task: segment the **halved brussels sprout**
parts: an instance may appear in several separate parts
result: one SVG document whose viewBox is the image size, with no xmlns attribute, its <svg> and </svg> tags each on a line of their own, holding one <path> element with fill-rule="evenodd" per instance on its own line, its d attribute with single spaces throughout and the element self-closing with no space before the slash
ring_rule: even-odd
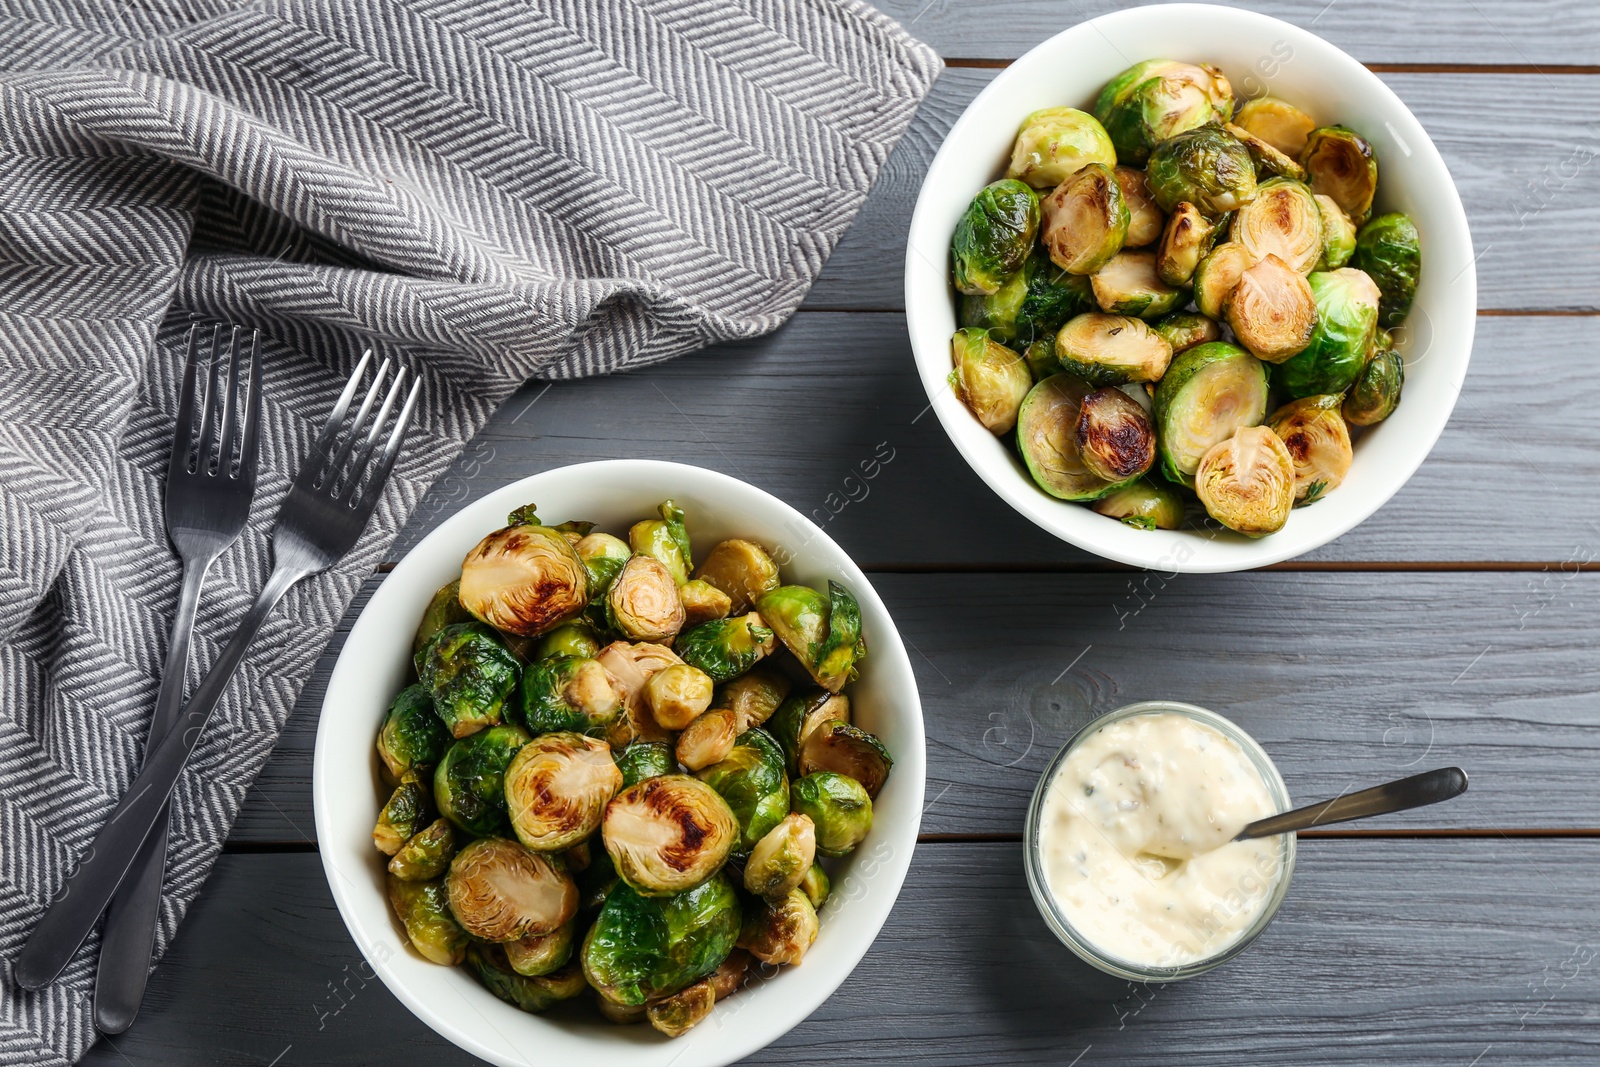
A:
<svg viewBox="0 0 1600 1067">
<path fill-rule="evenodd" d="M 1239 429 L 1229 440 L 1219 443 L 1204 456 L 1195 475 L 1195 491 L 1211 517 L 1231 529 L 1251 537 L 1258 537 L 1277 531 L 1284 526 L 1294 505 L 1295 473 L 1290 455 L 1279 438 L 1266 426 L 1246 426 Z"/>
<path fill-rule="evenodd" d="M 1239 140 L 1217 125 L 1207 125 L 1180 133 L 1156 146 L 1150 156 L 1147 168 L 1147 183 L 1156 202 L 1165 211 L 1173 211 L 1179 203 L 1190 202 L 1206 215 L 1214 217 L 1236 210 L 1253 199 L 1256 193 L 1255 166 L 1248 150 Z"/>
<path fill-rule="evenodd" d="M 648 778 L 618 793 L 607 806 L 601 828 L 604 845 L 621 879 L 643 894 L 668 894 L 681 892 L 702 882 L 719 870 L 737 843 L 740 835 L 739 823 L 725 800 L 711 787 L 692 777 L 674 774 Z"/>
<path fill-rule="evenodd" d="M 614 687 L 622 695 L 624 711 L 605 736 L 614 750 L 621 750 L 636 741 L 670 741 L 670 734 L 657 724 L 648 706 L 646 688 L 649 677 L 658 670 L 683 662 L 670 649 L 655 643 L 617 641 L 608 645 L 595 657 L 605 669 Z"/>
<path fill-rule="evenodd" d="M 504 773 L 518 750 L 531 739 L 526 732 L 513 724 L 489 728 L 455 742 L 446 752 L 435 771 L 433 781 L 434 799 L 440 813 L 469 834 L 483 836 L 503 830 L 506 822 L 506 801 L 504 787 Z"/>
<path fill-rule="evenodd" d="M 708 1017 L 715 1003 L 716 995 L 709 979 L 702 979 L 667 997 L 651 1002 L 646 1009 L 647 1019 L 653 1028 L 671 1038 L 680 1036 Z"/>
<path fill-rule="evenodd" d="M 1294 400 L 1275 411 L 1266 424 L 1282 442 L 1292 461 L 1294 474 L 1294 497 L 1298 504 L 1310 504 L 1341 484 L 1353 461 L 1353 453 L 1347 425 L 1341 411 L 1343 399 L 1340 395 L 1319 395 Z"/>
<path fill-rule="evenodd" d="M 1090 163 L 1113 167 L 1118 160 L 1110 138 L 1095 116 L 1069 107 L 1039 109 L 1026 117 L 1014 144 L 1007 178 L 1022 180 L 1036 189 L 1052 189 Z"/>
<path fill-rule="evenodd" d="M 743 921 L 737 891 L 724 875 L 716 874 L 691 889 L 670 896 L 644 897 L 625 884 L 619 884 L 611 893 L 585 939 L 581 953 L 584 974 L 603 999 L 622 1005 L 642 1005 L 653 999 L 668 996 L 715 971 L 733 949 Z"/>
<path fill-rule="evenodd" d="M 815 827 L 818 852 L 825 856 L 840 856 L 848 853 L 867 836 L 872 824 L 872 799 L 862 784 L 854 778 L 831 771 L 820 771 L 800 778 L 791 785 L 791 809 L 810 818 Z"/>
<path fill-rule="evenodd" d="M 678 587 L 688 582 L 693 566 L 690 539 L 686 528 L 684 511 L 671 500 L 665 500 L 658 507 L 659 519 L 641 521 L 630 527 L 628 541 L 634 555 L 644 555 L 655 559 L 667 569 Z"/>
<path fill-rule="evenodd" d="M 1306 113 L 1282 100 L 1269 96 L 1264 96 L 1246 101 L 1233 122 L 1240 127 L 1290 158 L 1298 159 L 1305 147 L 1309 135 L 1316 127 L 1315 121 Z"/>
<path fill-rule="evenodd" d="M 667 730 L 681 730 L 710 707 L 714 692 L 714 682 L 703 670 L 685 663 L 671 665 L 651 675 L 646 684 L 646 698 L 652 714 L 658 724 Z"/>
<path fill-rule="evenodd" d="M 1167 220 L 1156 255 L 1155 268 L 1158 278 L 1167 285 L 1177 287 L 1191 284 L 1200 261 L 1212 247 L 1223 228 L 1220 222 L 1207 219 L 1194 204 L 1183 202 L 1177 204 Z"/>
<path fill-rule="evenodd" d="M 574 551 L 584 565 L 589 581 L 588 593 L 591 600 L 603 597 L 617 574 L 633 553 L 626 541 L 608 533 L 591 533 L 579 540 L 574 547 Z"/>
<path fill-rule="evenodd" d="M 446 966 L 455 966 L 463 961 L 469 938 L 467 933 L 454 918 L 448 906 L 448 894 L 443 880 L 409 881 L 390 875 L 387 879 L 388 898 L 412 945 L 426 960 Z"/>
<path fill-rule="evenodd" d="M 556 656 L 568 656 L 580 658 L 593 658 L 601 646 L 594 629 L 587 622 L 575 621 L 560 625 L 542 636 L 534 647 L 529 662 L 546 659 Z"/>
<path fill-rule="evenodd" d="M 502 721 L 504 704 L 516 687 L 522 665 L 490 629 L 479 623 L 473 622 L 447 626 L 438 631 L 419 656 L 416 666 L 420 681 L 432 699 L 435 712 L 455 738 L 461 738 Z"/>
<path fill-rule="evenodd" d="M 577 914 L 578 896 L 575 883 L 557 861 L 507 838 L 487 837 L 468 842 L 454 857 L 445 881 L 452 915 L 470 935 L 489 942 L 505 942 L 554 931 Z"/>
<path fill-rule="evenodd" d="M 1244 271 L 1255 263 L 1255 258 L 1241 245 L 1230 241 L 1218 245 L 1205 255 L 1196 268 L 1193 279 L 1194 300 L 1198 311 L 1205 316 L 1219 320 L 1224 317 L 1227 303 Z"/>
<path fill-rule="evenodd" d="M 463 562 L 459 588 L 460 603 L 474 617 L 498 630 L 527 637 L 540 635 L 581 612 L 589 598 L 588 572 L 563 531 L 538 524 L 529 507 L 513 513 L 514 523 L 487 535 L 470 551 Z"/>
<path fill-rule="evenodd" d="M 848 722 L 836 720 L 822 723 L 809 733 L 799 747 L 798 770 L 802 777 L 819 772 L 834 772 L 853 778 L 864 787 L 869 796 L 875 799 L 890 774 L 893 761 L 887 749 L 876 736 Z"/>
<path fill-rule="evenodd" d="M 566 965 L 572 957 L 577 929 L 577 920 L 570 920 L 548 933 L 529 936 L 515 941 L 505 942 L 502 946 L 507 963 L 513 972 L 526 977 L 538 977 L 550 974 Z"/>
<path fill-rule="evenodd" d="M 1154 412 L 1159 451 L 1165 476 L 1175 483 L 1190 485 L 1203 457 L 1219 442 L 1229 440 L 1240 427 L 1258 425 L 1266 415 L 1268 384 L 1266 366 L 1242 349 L 1224 342 L 1211 342 L 1187 350 L 1176 357 L 1171 368 L 1155 389 Z"/>
<path fill-rule="evenodd" d="M 447 819 L 439 818 L 413 835 L 392 857 L 386 867 L 391 875 L 408 881 L 429 881 L 443 876 L 456 849 L 455 833 Z"/>
<path fill-rule="evenodd" d="M 1285 178 L 1300 182 L 1306 181 L 1308 176 L 1303 167 L 1294 159 L 1279 150 L 1267 141 L 1232 123 L 1224 123 L 1223 128 L 1246 146 L 1256 167 L 1258 182 L 1271 178 Z"/>
<path fill-rule="evenodd" d="M 384 855 L 393 856 L 435 816 L 431 799 L 419 768 L 412 768 L 403 773 L 399 783 L 382 809 L 372 833 L 374 844 Z"/>
<path fill-rule="evenodd" d="M 664 742 L 634 742 L 615 757 L 615 763 L 622 775 L 622 788 L 627 788 L 646 778 L 675 773 L 677 769 L 672 747 Z"/>
<path fill-rule="evenodd" d="M 1185 512 L 1185 504 L 1181 494 L 1169 486 L 1158 483 L 1148 478 L 1141 479 L 1115 491 L 1091 504 L 1091 508 L 1100 514 L 1117 519 L 1129 526 L 1144 530 L 1158 529 L 1173 530 L 1181 528 Z"/>
<path fill-rule="evenodd" d="M 1089 473 L 1109 483 L 1125 483 L 1149 470 L 1155 458 L 1155 437 L 1153 427 L 1145 408 L 1118 387 L 1105 387 L 1087 394 L 1081 402 L 1075 440 L 1082 463 Z"/>
<path fill-rule="evenodd" d="M 830 579 L 826 601 L 817 590 L 795 585 L 782 586 L 762 597 L 758 605 L 761 617 L 818 684 L 832 692 L 837 692 L 855 676 L 857 663 L 867 655 L 867 646 L 862 631 L 859 605 L 852 593 L 840 583 Z"/>
<path fill-rule="evenodd" d="M 715 697 L 715 705 L 735 712 L 742 730 L 765 723 L 786 699 L 792 687 L 786 676 L 762 666 L 725 684 Z"/>
<path fill-rule="evenodd" d="M 1152 251 L 1133 251 L 1123 250 L 1114 256 L 1092 276 L 1091 281 L 1096 300 L 1101 308 L 1110 313 L 1153 319 L 1167 314 L 1188 301 L 1185 291 L 1164 284 L 1156 271 L 1157 254 Z"/>
<path fill-rule="evenodd" d="M 440 588 L 431 599 L 423 614 L 422 619 L 415 633 L 412 646 L 412 656 L 416 657 L 439 630 L 446 626 L 471 621 L 472 616 L 461 604 L 459 597 L 459 578 Z"/>
<path fill-rule="evenodd" d="M 795 812 L 786 815 L 755 844 L 745 865 L 744 886 L 750 893 L 767 898 L 782 898 L 799 886 L 815 861 L 816 843 L 814 823 L 806 816 Z"/>
<path fill-rule="evenodd" d="M 959 292 L 975 295 L 993 294 L 1021 269 L 1038 235 L 1041 209 L 1037 194 L 1026 184 L 1010 177 L 992 183 L 979 192 L 958 221 L 952 240 L 953 282 Z"/>
<path fill-rule="evenodd" d="M 1343 126 L 1337 125 L 1312 130 L 1298 159 L 1310 176 L 1311 191 L 1330 196 L 1356 225 L 1362 225 L 1369 216 L 1378 181 L 1378 164 L 1371 145 L 1355 131 Z"/>
<path fill-rule="evenodd" d="M 697 717 L 678 736 L 675 751 L 676 759 L 691 771 L 697 771 L 725 759 L 732 751 L 735 743 L 743 730 L 740 717 L 727 708 L 714 708 Z"/>
<path fill-rule="evenodd" d="M 1390 346 L 1375 346 L 1374 350 L 1344 399 L 1342 411 L 1347 423 L 1359 426 L 1371 426 L 1383 421 L 1394 411 L 1400 400 L 1404 379 L 1404 366 L 1402 356 Z"/>
<path fill-rule="evenodd" d="M 1316 322 L 1310 343 L 1301 353 L 1278 365 L 1274 375 L 1274 384 L 1290 398 L 1322 394 L 1342 393 L 1352 384 L 1363 368 L 1374 337 L 1380 297 L 1378 288 L 1364 271 L 1347 267 L 1334 271 L 1313 273 L 1308 279 L 1317 310 Z"/>
<path fill-rule="evenodd" d="M 785 770 L 784 754 L 775 741 L 762 728 L 753 728 L 740 734 L 726 757 L 698 771 L 697 777 L 721 795 L 738 820 L 740 835 L 732 850 L 736 854 L 745 854 L 780 821 L 789 810 L 789 788 Z"/>
<path fill-rule="evenodd" d="M 703 579 L 694 579 L 679 588 L 679 594 L 685 608 L 685 627 L 689 628 L 711 620 L 723 618 L 730 614 L 733 600 L 724 592 Z"/>
<path fill-rule="evenodd" d="M 1361 227 L 1355 243 L 1352 265 L 1368 274 L 1380 291 L 1379 324 L 1385 327 L 1399 326 L 1409 312 L 1420 276 L 1421 259 L 1420 236 L 1414 222 L 1406 214 L 1394 212 L 1375 217 Z"/>
<path fill-rule="evenodd" d="M 1025 400 L 1018 424 L 1018 446 L 1030 475 L 1042 490 L 1058 499 L 1081 501 L 1097 499 L 1116 486 L 1089 471 L 1078 448 L 1077 431 L 1083 400 L 1093 390 L 1089 384 L 1071 374 L 1061 373 L 1046 379 L 1036 385 Z"/>
<path fill-rule="evenodd" d="M 1168 60 L 1150 60 L 1136 65 L 1107 84 L 1096 101 L 1095 113 L 1110 137 L 1119 160 L 1136 165 L 1144 165 L 1154 147 L 1177 134 L 1227 118 L 1232 112 L 1233 101 L 1231 87 L 1218 69 Z"/>
<path fill-rule="evenodd" d="M 562 1002 L 580 996 L 587 986 L 581 970 L 576 966 L 533 977 L 521 975 L 511 967 L 506 952 L 501 946 L 492 944 L 474 944 L 467 947 L 466 962 L 481 984 L 496 997 L 526 1012 L 541 1013 Z"/>
<path fill-rule="evenodd" d="M 744 673 L 776 649 L 774 631 L 766 626 L 762 616 L 754 611 L 741 616 L 704 623 L 680 635 L 674 647 L 685 663 L 698 668 L 716 682 L 726 682 Z"/>
<path fill-rule="evenodd" d="M 1233 218 L 1230 229 L 1230 240 L 1241 245 L 1257 260 L 1273 254 L 1299 274 L 1310 273 L 1323 254 L 1322 212 L 1311 190 L 1303 183 L 1285 178 L 1274 178 L 1258 185 L 1256 198 L 1239 209 Z"/>
<path fill-rule="evenodd" d="M 1014 427 L 1017 412 L 1031 383 L 1031 373 L 1017 352 L 991 339 L 986 331 L 973 328 L 958 330 L 953 336 L 951 346 L 954 368 L 948 378 L 954 392 L 986 429 L 995 434 L 1005 434 Z"/>
<path fill-rule="evenodd" d="M 1138 168 L 1120 165 L 1114 168 L 1114 173 L 1129 213 L 1129 224 L 1123 248 L 1138 248 L 1152 244 L 1160 237 L 1164 226 L 1164 218 L 1161 210 L 1149 192 L 1144 171 Z"/>
<path fill-rule="evenodd" d="M 377 737 L 377 750 L 389 774 L 397 781 L 412 766 L 430 766 L 436 763 L 451 741 L 451 734 L 434 710 L 428 689 L 421 685 L 412 685 L 401 691 L 389 708 Z"/>
<path fill-rule="evenodd" d="M 1078 316 L 1066 323 L 1056 335 L 1056 356 L 1064 372 L 1095 386 L 1158 381 L 1166 371 L 1172 356 L 1170 343 L 1139 318 L 1095 312 Z"/>
<path fill-rule="evenodd" d="M 1323 230 L 1323 242 L 1322 253 L 1315 269 L 1319 271 L 1327 271 L 1339 269 L 1348 263 L 1356 247 L 1357 233 L 1355 226 L 1332 198 L 1324 194 L 1315 194 L 1315 199 L 1319 208 Z"/>
<path fill-rule="evenodd" d="M 728 614 L 744 614 L 751 610 L 762 595 L 778 587 L 780 583 L 779 570 L 769 554 L 759 544 L 743 539 L 730 539 L 716 545 L 700 565 L 696 577 L 709 583 L 728 595 L 732 602 Z"/>
<path fill-rule="evenodd" d="M 831 894 L 831 880 L 822 866 L 818 863 L 814 863 L 801 880 L 799 890 L 804 893 L 815 909 L 821 909 Z"/>
<path fill-rule="evenodd" d="M 1175 354 L 1203 343 L 1221 340 L 1221 331 L 1216 321 L 1199 312 L 1173 312 L 1151 323 L 1151 328 L 1167 340 Z"/>
<path fill-rule="evenodd" d="M 606 670 L 597 659 L 566 655 L 558 655 L 529 664 L 524 670 L 520 698 L 522 723 L 532 735 L 568 731 L 604 737 L 622 715 L 623 701 Z"/>
<path fill-rule="evenodd" d="M 1021 270 L 993 294 L 985 296 L 962 295 L 958 302 L 959 326 L 986 329 L 993 339 L 1014 347 L 1021 347 L 1059 327 L 1067 318 L 1095 308 L 1093 295 L 1087 278 L 1067 272 L 1055 264 L 1042 248 L 1035 248 Z"/>
<path fill-rule="evenodd" d="M 836 721 L 851 722 L 850 702 L 847 696 L 820 690 L 809 690 L 795 695 L 784 701 L 768 722 L 767 731 L 778 743 L 785 756 L 787 771 L 790 777 L 799 777 L 799 758 L 802 745 L 812 732 L 825 722 Z"/>
<path fill-rule="evenodd" d="M 762 962 L 773 965 L 798 964 L 815 941 L 819 926 L 816 912 L 807 896 L 797 890 L 792 890 L 776 901 L 760 900 L 745 914 L 737 945 Z"/>
<path fill-rule="evenodd" d="M 685 612 L 672 571 L 654 556 L 639 554 L 632 557 L 617 575 L 606 595 L 606 613 L 609 627 L 630 639 L 653 642 L 669 642 L 684 625 Z"/>
<path fill-rule="evenodd" d="M 1129 225 L 1130 215 L 1114 173 L 1109 166 L 1096 163 L 1088 165 L 1058 186 L 1042 203 L 1044 217 L 1042 242 L 1053 264 L 1072 274 L 1092 275 L 1123 247 Z"/>
<path fill-rule="evenodd" d="M 599 827 L 606 805 L 622 787 L 622 777 L 605 742 L 567 731 L 538 736 L 519 750 L 503 774 L 509 820 L 519 842 L 539 852 L 556 852 L 580 843 Z"/>
<path fill-rule="evenodd" d="M 1310 343 L 1317 319 L 1317 308 L 1311 288 L 1305 277 L 1274 254 L 1269 254 L 1244 271 L 1226 303 L 1227 320 L 1237 340 L 1260 360 L 1280 364 L 1303 350 Z"/>
</svg>

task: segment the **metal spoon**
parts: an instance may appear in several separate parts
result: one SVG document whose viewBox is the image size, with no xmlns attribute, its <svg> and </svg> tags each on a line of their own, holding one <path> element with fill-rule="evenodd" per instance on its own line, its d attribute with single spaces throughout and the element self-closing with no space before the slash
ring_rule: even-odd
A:
<svg viewBox="0 0 1600 1067">
<path fill-rule="evenodd" d="M 1265 818 L 1247 825 L 1233 840 L 1244 840 L 1281 834 L 1429 805 L 1453 798 L 1466 791 L 1468 784 L 1467 774 L 1460 768 L 1450 767 L 1433 770 Z"/>
</svg>

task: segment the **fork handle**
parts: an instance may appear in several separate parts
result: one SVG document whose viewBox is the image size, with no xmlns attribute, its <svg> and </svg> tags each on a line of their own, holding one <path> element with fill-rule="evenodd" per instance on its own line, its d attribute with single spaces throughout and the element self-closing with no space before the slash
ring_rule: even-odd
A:
<svg viewBox="0 0 1600 1067">
<path fill-rule="evenodd" d="M 256 600 L 166 736 L 146 753 L 145 764 L 35 928 L 14 964 L 13 977 L 24 989 L 39 990 L 55 979 L 93 929 L 155 827 L 206 724 L 267 616 L 287 590 L 312 571 L 301 564 L 279 560 Z"/>
<path fill-rule="evenodd" d="M 93 1015 L 96 1029 L 109 1034 L 122 1034 L 136 1018 L 147 983 L 159 914 L 171 809 L 165 808 L 109 906 L 102 937 L 94 994 Z M 186 555 L 178 601 L 146 748 L 153 749 L 171 730 L 181 711 L 184 683 L 199 596 L 215 554 Z"/>
</svg>

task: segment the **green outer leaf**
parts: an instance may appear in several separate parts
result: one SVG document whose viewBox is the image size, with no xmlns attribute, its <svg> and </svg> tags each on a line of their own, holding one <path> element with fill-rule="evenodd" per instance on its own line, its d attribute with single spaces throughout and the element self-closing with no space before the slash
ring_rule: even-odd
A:
<svg viewBox="0 0 1600 1067">
<path fill-rule="evenodd" d="M 644 897 L 622 882 L 614 886 L 584 941 L 581 956 L 585 977 L 601 994 L 622 1005 L 638 1005 L 673 993 L 715 970 L 733 949 L 743 920 L 737 893 L 724 874 L 718 873 L 697 887 L 671 896 Z"/>
<path fill-rule="evenodd" d="M 1373 352 L 1364 368 L 1351 387 L 1343 402 L 1342 413 L 1351 425 L 1370 426 L 1382 421 L 1394 411 L 1400 401 L 1404 380 L 1404 366 L 1402 356 L 1392 348 L 1380 348 Z"/>
<path fill-rule="evenodd" d="M 976 195 L 959 220 L 952 238 L 953 271 L 956 288 L 963 293 L 979 295 L 996 292 L 1005 281 L 1022 267 L 1037 238 L 1040 220 L 1040 208 L 1037 194 L 1024 182 L 1007 178 L 991 183 Z"/>
<path fill-rule="evenodd" d="M 476 621 L 446 626 L 438 632 L 418 657 L 417 670 L 421 684 L 427 687 L 439 718 L 458 736 L 463 725 L 481 728 L 501 722 L 503 705 L 516 688 L 521 666 L 517 659 L 505 646 L 492 628 Z"/>
<path fill-rule="evenodd" d="M 684 510 L 670 499 L 661 503 L 658 510 L 667 527 L 667 532 L 678 549 L 686 573 L 694 571 L 691 542 L 686 526 Z M 679 585 L 686 583 L 680 580 Z"/>
<path fill-rule="evenodd" d="M 1398 326 L 1409 312 L 1420 277 L 1421 261 L 1420 234 L 1411 218 L 1403 213 L 1393 212 L 1375 217 L 1361 227 L 1357 235 L 1351 265 L 1367 273 L 1377 285 L 1380 291 L 1379 324 L 1386 328 Z"/>
<path fill-rule="evenodd" d="M 398 776 L 415 765 L 435 765 L 452 740 L 449 730 L 435 712 L 427 689 L 419 684 L 407 687 L 398 694 L 387 712 L 376 742 L 378 751 L 390 773 Z"/>
<path fill-rule="evenodd" d="M 851 592 L 841 584 L 829 579 L 829 611 L 828 634 L 819 653 L 816 673 L 820 680 L 841 678 L 854 671 L 854 666 L 866 653 L 859 604 Z"/>
<path fill-rule="evenodd" d="M 872 802 L 865 788 L 853 778 L 833 772 L 821 771 L 801 778 L 791 785 L 791 802 L 793 810 L 809 817 L 815 826 L 818 852 L 825 856 L 842 856 L 853 850 L 870 831 L 873 819 Z"/>
<path fill-rule="evenodd" d="M 388 867 L 390 873 L 401 879 L 413 881 L 436 879 L 443 876 L 456 850 L 455 832 L 448 820 L 441 817 L 415 833 L 390 860 Z"/>
<path fill-rule="evenodd" d="M 521 728 L 513 724 L 489 728 L 459 740 L 447 750 L 434 774 L 434 798 L 440 812 L 459 828 L 475 836 L 488 836 L 505 829 L 507 806 L 503 785 L 505 771 L 514 755 L 531 737 Z"/>
<path fill-rule="evenodd" d="M 755 727 L 740 735 L 728 757 L 699 771 L 697 777 L 718 792 L 728 804 L 739 822 L 742 836 L 733 853 L 745 854 L 789 812 L 789 785 L 785 770 L 784 752 L 764 729 Z"/>
<path fill-rule="evenodd" d="M 390 840 L 391 846 L 386 851 L 396 852 L 434 818 L 433 806 L 423 777 L 418 768 L 407 770 L 380 812 L 374 836 L 376 842 L 380 837 Z"/>
<path fill-rule="evenodd" d="M 785 585 L 763 595 L 757 603 L 757 609 L 764 621 L 775 631 L 779 638 L 809 671 L 818 662 L 826 636 L 828 609 L 827 602 L 821 593 L 807 586 Z"/>
<path fill-rule="evenodd" d="M 439 630 L 449 625 L 472 621 L 472 616 L 459 601 L 459 578 L 442 587 L 434 594 L 424 612 L 413 640 L 412 654 L 414 661 Z"/>
<path fill-rule="evenodd" d="M 702 671 L 718 683 L 728 681 L 746 672 L 765 656 L 764 645 L 771 638 L 773 630 L 751 623 L 748 615 L 707 621 L 680 634 L 674 643 L 674 650 L 684 662 Z"/>
<path fill-rule="evenodd" d="M 537 504 L 529 503 L 514 509 L 507 515 L 506 526 L 531 525 L 543 525 L 537 514 Z"/>
<path fill-rule="evenodd" d="M 1265 419 L 1268 389 L 1266 366 L 1243 349 L 1225 342 L 1206 342 L 1178 354 L 1157 386 L 1153 400 L 1153 411 L 1163 472 L 1169 480 L 1182 485 L 1192 485 L 1193 472 L 1182 470 L 1182 461 L 1171 452 L 1171 440 L 1176 437 L 1177 420 L 1184 416 L 1183 404 L 1188 390 L 1202 371 L 1225 361 L 1236 362 L 1242 379 L 1253 385 L 1258 385 L 1259 403 L 1239 420 L 1236 426 L 1257 425 Z M 1243 378 L 1248 373 L 1258 377 Z"/>
<path fill-rule="evenodd" d="M 614 714 L 601 721 L 592 720 L 582 710 L 567 703 L 564 694 L 566 687 L 587 658 L 578 656 L 556 655 L 529 664 L 523 671 L 520 698 L 520 721 L 529 733 L 534 736 L 558 732 L 574 732 L 602 738 L 622 711 L 620 701 Z"/>
<path fill-rule="evenodd" d="M 390 902 L 410 941 L 426 958 L 435 963 L 459 962 L 463 951 L 471 938 L 456 921 L 449 908 L 447 892 L 443 878 L 429 881 L 408 881 L 389 875 L 386 883 Z"/>
<path fill-rule="evenodd" d="M 1217 216 L 1237 208 L 1255 197 L 1256 185 L 1254 163 L 1246 146 L 1217 126 L 1207 125 L 1181 133 L 1158 145 L 1151 153 L 1147 168 L 1147 184 L 1153 197 L 1162 210 L 1170 213 L 1181 201 L 1192 203 L 1208 216 Z"/>
<path fill-rule="evenodd" d="M 677 773 L 677 764 L 672 748 L 664 742 L 640 742 L 631 743 L 619 754 L 615 755 L 614 760 L 623 776 L 623 790 L 646 778 Z"/>
<path fill-rule="evenodd" d="M 1314 272 L 1307 278 L 1316 304 L 1317 318 L 1311 342 L 1303 351 L 1276 366 L 1273 372 L 1273 384 L 1291 399 L 1314 395 L 1343 393 L 1357 378 L 1366 364 L 1377 322 L 1378 306 L 1352 299 L 1350 276 L 1340 272 Z"/>
</svg>

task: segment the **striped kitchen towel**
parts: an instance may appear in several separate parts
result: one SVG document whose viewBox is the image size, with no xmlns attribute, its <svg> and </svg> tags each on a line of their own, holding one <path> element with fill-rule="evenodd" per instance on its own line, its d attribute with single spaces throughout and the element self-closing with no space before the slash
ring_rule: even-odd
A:
<svg viewBox="0 0 1600 1067">
<path fill-rule="evenodd" d="M 179 787 L 158 949 L 164 949 L 201 884 L 315 661 L 354 594 L 425 493 L 504 398 L 530 377 L 568 379 L 645 365 L 716 342 L 768 333 L 794 311 L 941 68 L 937 56 L 863 2 L 845 0 L 0 0 L 0 819 L 0 1064 L 70 1064 L 93 1042 L 89 1002 L 98 939 L 90 939 L 52 988 L 28 995 L 9 982 L 11 963 L 32 926 L 137 770 L 180 574 L 162 528 L 162 478 L 175 417 L 182 335 L 192 314 L 260 327 L 266 360 L 262 470 L 251 528 L 212 571 L 196 634 L 191 689 L 270 568 L 267 528 L 314 433 L 363 348 L 394 358 L 424 380 L 423 404 L 386 496 L 359 547 L 337 568 L 294 589 L 243 666 Z"/>
</svg>

